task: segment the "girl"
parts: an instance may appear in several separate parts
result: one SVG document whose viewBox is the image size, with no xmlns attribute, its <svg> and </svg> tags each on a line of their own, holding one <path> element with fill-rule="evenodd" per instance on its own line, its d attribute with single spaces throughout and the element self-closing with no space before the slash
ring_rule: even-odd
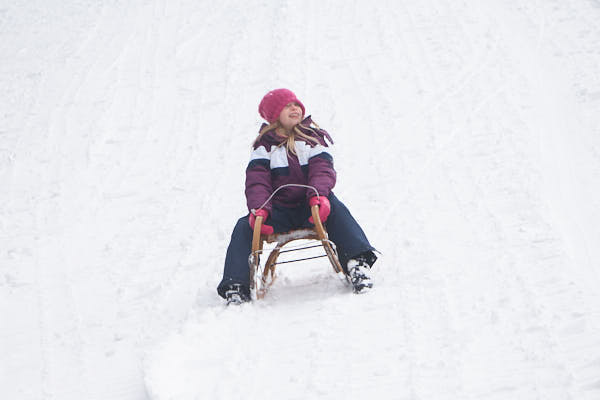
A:
<svg viewBox="0 0 600 400">
<path fill-rule="evenodd" d="M 260 102 L 259 113 L 269 124 L 263 124 L 255 141 L 246 173 L 245 193 L 250 214 L 239 219 L 233 231 L 226 256 L 223 278 L 217 289 L 218 293 L 230 303 L 238 304 L 250 300 L 248 258 L 251 252 L 252 234 L 256 216 L 263 216 L 262 234 L 269 234 L 289 231 L 293 229 L 313 226 L 310 207 L 319 204 L 319 214 L 326 227 L 329 237 L 336 245 L 341 265 L 350 278 L 356 294 L 372 288 L 369 270 L 377 258 L 363 231 L 344 205 L 331 191 L 336 181 L 331 148 L 333 141 L 327 132 L 321 129 L 308 117 L 304 118 L 305 107 L 289 89 L 276 89 L 267 93 Z M 289 183 L 312 186 L 319 192 L 318 198 L 314 190 L 296 186 L 285 187 L 276 192 L 271 201 L 266 202 L 276 189 Z"/>
</svg>

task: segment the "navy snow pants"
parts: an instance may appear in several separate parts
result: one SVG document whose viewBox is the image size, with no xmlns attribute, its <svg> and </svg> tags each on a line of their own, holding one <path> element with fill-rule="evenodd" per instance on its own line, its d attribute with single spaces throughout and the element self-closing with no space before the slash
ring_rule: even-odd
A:
<svg viewBox="0 0 600 400">
<path fill-rule="evenodd" d="M 328 196 L 331 206 L 331 211 L 324 225 L 328 233 L 329 239 L 335 243 L 341 265 L 345 270 L 348 260 L 362 255 L 367 261 L 369 265 L 373 265 L 377 258 L 372 247 L 363 231 L 344 204 L 332 193 Z M 253 234 L 246 215 L 238 220 L 232 234 L 230 243 L 227 250 L 223 278 L 217 289 L 219 295 L 223 297 L 232 284 L 240 284 L 243 290 L 249 295 L 249 266 L 248 259 L 250 254 Z M 287 208 L 274 205 L 271 213 L 264 223 L 273 226 L 275 233 L 287 232 L 293 229 L 312 227 L 308 220 L 311 215 L 310 206 L 306 203 L 296 208 Z"/>
</svg>

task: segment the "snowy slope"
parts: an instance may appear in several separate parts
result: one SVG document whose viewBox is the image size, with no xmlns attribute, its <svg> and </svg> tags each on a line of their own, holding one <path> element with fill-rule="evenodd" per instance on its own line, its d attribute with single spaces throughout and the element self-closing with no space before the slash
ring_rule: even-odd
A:
<svg viewBox="0 0 600 400">
<path fill-rule="evenodd" d="M 600 4 L 592 1 L 482 2 L 418 1 L 243 2 L 239 1 L 5 1 L 0 6 L 0 345 L 0 392 L 5 399 L 205 399 L 247 398 L 528 399 L 600 399 L 600 147 Z M 263 93 L 278 86 L 294 89 L 318 123 L 331 132 L 336 143 L 337 195 L 348 205 L 382 255 L 375 267 L 376 291 L 355 297 L 321 261 L 281 267 L 279 280 L 265 301 L 227 309 L 215 292 L 232 226 L 245 211 L 243 174 L 251 142 L 260 123 L 256 108 Z"/>
</svg>

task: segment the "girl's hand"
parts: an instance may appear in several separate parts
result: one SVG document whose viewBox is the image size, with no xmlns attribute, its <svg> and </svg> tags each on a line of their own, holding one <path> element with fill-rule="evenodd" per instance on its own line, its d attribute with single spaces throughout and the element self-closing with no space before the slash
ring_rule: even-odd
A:
<svg viewBox="0 0 600 400">
<path fill-rule="evenodd" d="M 249 224 L 253 232 L 254 230 L 255 223 L 256 221 L 256 217 L 259 216 L 263 217 L 263 223 L 261 226 L 261 234 L 270 235 L 274 233 L 273 227 L 269 225 L 265 225 L 264 223 L 268 217 L 269 212 L 263 209 L 260 209 L 255 211 L 255 213 L 250 212 L 249 219 Z"/>
<path fill-rule="evenodd" d="M 319 216 L 323 224 L 326 221 L 330 213 L 331 208 L 330 203 L 327 197 L 323 196 L 314 196 L 309 199 L 309 204 L 311 207 L 315 205 L 319 205 Z M 309 219 L 309 222 L 315 224 L 312 215 Z"/>
</svg>

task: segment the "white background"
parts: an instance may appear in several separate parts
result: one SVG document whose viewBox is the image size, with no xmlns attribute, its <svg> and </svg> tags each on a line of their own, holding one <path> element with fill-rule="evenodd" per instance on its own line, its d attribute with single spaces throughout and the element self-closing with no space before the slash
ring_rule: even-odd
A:
<svg viewBox="0 0 600 400">
<path fill-rule="evenodd" d="M 308 398 L 463 399 L 599 399 L 600 387 L 600 2 L 588 0 L 558 1 L 160 1 L 25 1 L 3 0 L 0 9 L 0 396 L 4 399 L 304 399 Z M 263 94 L 277 86 L 293 89 L 319 124 L 331 133 L 336 143 L 337 196 L 345 202 L 382 255 L 373 270 L 376 290 L 363 296 L 354 296 L 322 261 L 280 267 L 280 279 L 265 301 L 227 309 L 216 293 L 231 229 L 245 211 L 244 171 L 260 121 L 256 108 Z"/>
</svg>

